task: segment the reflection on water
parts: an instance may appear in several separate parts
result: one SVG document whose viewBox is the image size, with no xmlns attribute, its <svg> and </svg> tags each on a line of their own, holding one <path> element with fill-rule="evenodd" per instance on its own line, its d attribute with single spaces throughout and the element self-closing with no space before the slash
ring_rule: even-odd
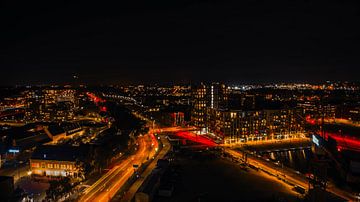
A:
<svg viewBox="0 0 360 202">
<path fill-rule="evenodd" d="M 300 149 L 302 150 L 286 151 L 282 151 L 266 153 L 264 155 L 265 158 L 269 158 L 271 161 L 283 163 L 283 165 L 289 167 L 302 173 L 307 173 L 310 160 L 314 157 L 313 156 L 311 149 Z"/>
</svg>

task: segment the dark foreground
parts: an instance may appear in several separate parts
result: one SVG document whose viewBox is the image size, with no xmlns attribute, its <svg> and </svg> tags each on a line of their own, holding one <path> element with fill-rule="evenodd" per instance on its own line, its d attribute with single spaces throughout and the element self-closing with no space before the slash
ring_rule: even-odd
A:
<svg viewBox="0 0 360 202">
<path fill-rule="evenodd" d="M 156 196 L 154 201 L 159 202 L 172 201 L 170 202 L 197 201 L 302 201 L 302 197 L 298 194 L 291 190 L 291 187 L 272 178 L 258 171 L 250 169 L 246 171 L 237 164 L 217 157 L 206 152 L 185 152 L 188 154 L 176 154 L 175 161 L 179 166 L 179 177 L 175 184 L 175 190 L 172 197 L 164 197 Z"/>
</svg>

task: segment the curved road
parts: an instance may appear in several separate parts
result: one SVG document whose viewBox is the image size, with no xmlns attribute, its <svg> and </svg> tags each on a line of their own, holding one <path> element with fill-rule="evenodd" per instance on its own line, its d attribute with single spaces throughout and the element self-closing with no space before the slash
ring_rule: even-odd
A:
<svg viewBox="0 0 360 202">
<path fill-rule="evenodd" d="M 93 185 L 86 189 L 84 195 L 81 196 L 78 201 L 91 201 L 106 202 L 110 200 L 126 182 L 133 174 L 135 171 L 133 167 L 134 164 L 140 165 L 156 154 L 155 150 L 158 146 L 156 140 L 150 136 L 153 136 L 148 134 L 138 138 L 138 142 L 139 146 L 137 152 L 121 162 L 104 175 L 97 181 Z"/>
</svg>

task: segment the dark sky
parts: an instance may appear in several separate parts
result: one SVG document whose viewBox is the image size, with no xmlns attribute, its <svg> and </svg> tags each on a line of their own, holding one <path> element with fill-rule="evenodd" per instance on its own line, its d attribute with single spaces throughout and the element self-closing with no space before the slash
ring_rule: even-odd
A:
<svg viewBox="0 0 360 202">
<path fill-rule="evenodd" d="M 344 80 L 357 81 L 360 74 L 360 45 L 359 41 L 360 11 L 356 1 L 294 1 L 266 1 L 244 0 L 202 1 L 178 1 L 174 0 L 160 1 L 122 0 L 122 4 L 116 5 L 107 4 L 102 1 L 95 3 L 84 2 L 80 3 L 54 1 L 18 3 L 9 0 L 2 3 L 0 10 L 1 23 L 0 46 L 1 84 L 67 83 L 72 81 L 72 75 L 77 74 L 80 82 L 97 83 L 128 83 L 211 81 L 215 80 L 220 81 L 244 83 L 253 82 L 302 81 L 317 82 L 327 80 Z"/>
</svg>

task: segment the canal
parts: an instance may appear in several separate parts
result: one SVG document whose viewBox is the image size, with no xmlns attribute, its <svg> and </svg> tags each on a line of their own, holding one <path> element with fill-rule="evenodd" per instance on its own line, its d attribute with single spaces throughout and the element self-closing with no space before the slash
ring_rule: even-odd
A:
<svg viewBox="0 0 360 202">
<path fill-rule="evenodd" d="M 285 150 L 276 151 L 268 152 L 259 152 L 264 158 L 269 160 L 270 161 L 279 163 L 279 164 L 293 169 L 302 173 L 308 173 L 310 163 L 313 158 L 313 154 L 310 148 L 307 147 L 305 148 L 290 150 L 285 151 Z"/>
</svg>

